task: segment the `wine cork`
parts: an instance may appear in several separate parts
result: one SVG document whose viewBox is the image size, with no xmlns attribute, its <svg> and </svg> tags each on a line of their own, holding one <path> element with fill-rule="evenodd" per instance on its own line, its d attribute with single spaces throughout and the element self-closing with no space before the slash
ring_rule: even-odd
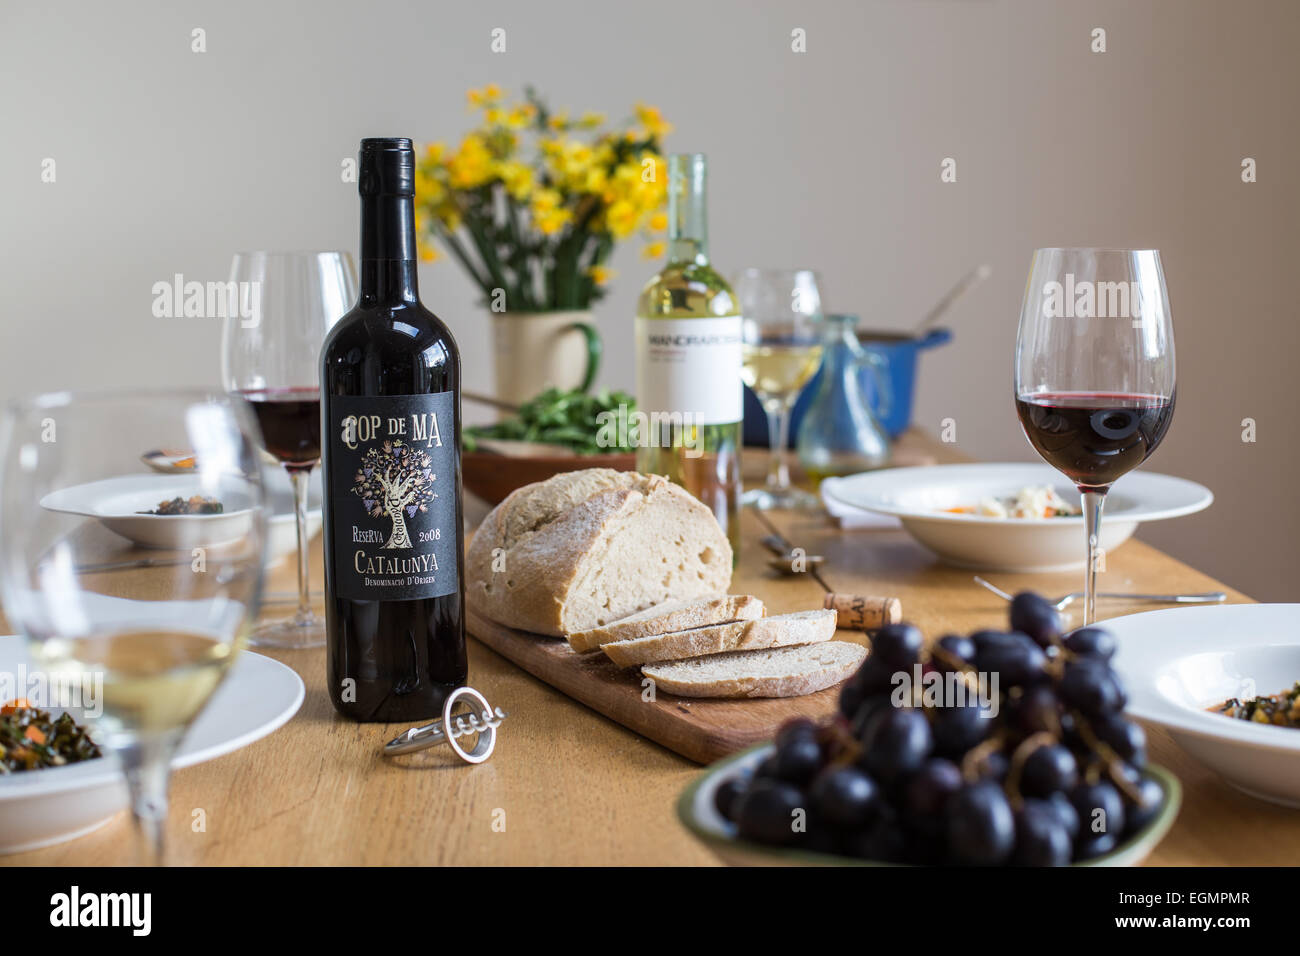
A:
<svg viewBox="0 0 1300 956">
<path fill-rule="evenodd" d="M 835 593 L 826 593 L 823 608 L 836 610 L 837 614 L 837 627 L 865 631 L 877 629 L 887 624 L 898 623 L 901 619 L 901 603 L 898 598 Z"/>
</svg>

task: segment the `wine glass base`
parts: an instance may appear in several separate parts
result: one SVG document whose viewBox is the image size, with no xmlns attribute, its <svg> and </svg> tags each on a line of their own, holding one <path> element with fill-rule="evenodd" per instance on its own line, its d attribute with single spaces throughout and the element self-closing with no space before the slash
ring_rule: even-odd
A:
<svg viewBox="0 0 1300 956">
<path fill-rule="evenodd" d="M 823 507 L 820 497 L 798 488 L 772 489 L 764 487 L 748 490 L 742 496 L 742 504 L 762 510 L 818 511 Z"/>
<path fill-rule="evenodd" d="M 313 615 L 305 619 L 293 618 L 268 622 L 256 628 L 251 632 L 248 642 L 249 646 L 279 649 L 306 649 L 324 646 L 326 642 L 324 622 Z"/>
</svg>

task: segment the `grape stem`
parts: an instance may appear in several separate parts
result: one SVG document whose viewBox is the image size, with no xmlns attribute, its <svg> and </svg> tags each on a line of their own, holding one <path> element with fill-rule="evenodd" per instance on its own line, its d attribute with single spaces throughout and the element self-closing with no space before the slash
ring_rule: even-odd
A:
<svg viewBox="0 0 1300 956">
<path fill-rule="evenodd" d="M 1030 755 L 1039 748 L 1057 743 L 1056 737 L 1047 731 L 1040 731 L 1029 736 L 1018 745 L 1011 756 L 1010 765 L 1004 788 L 1013 808 L 1019 810 L 1023 803 L 1023 796 L 1020 791 L 1020 780 L 1024 764 Z"/>
<path fill-rule="evenodd" d="M 837 754 L 830 762 L 831 767 L 841 767 L 853 765 L 857 762 L 863 751 L 861 743 L 849 730 L 840 723 L 832 721 L 829 726 L 830 732 L 834 735 L 835 741 L 839 746 Z"/>
<path fill-rule="evenodd" d="M 932 662 L 936 659 L 955 671 L 960 671 L 966 674 L 977 674 L 976 668 L 971 664 L 952 654 L 936 643 L 929 648 L 929 661 Z"/>
<path fill-rule="evenodd" d="M 1080 735 L 1088 746 L 1100 759 L 1105 770 L 1117 787 L 1136 804 L 1143 805 L 1141 794 L 1134 785 L 1119 772 L 1124 762 L 1109 745 L 1099 739 L 1084 716 L 1079 711 L 1074 711 L 1073 715 Z M 1088 782 L 1096 783 L 1095 779 Z"/>
<path fill-rule="evenodd" d="M 1002 735 L 999 731 L 969 750 L 962 759 L 961 770 L 963 777 L 967 783 L 975 783 L 981 778 L 981 766 L 988 757 L 1002 749 L 1005 742 Z"/>
</svg>

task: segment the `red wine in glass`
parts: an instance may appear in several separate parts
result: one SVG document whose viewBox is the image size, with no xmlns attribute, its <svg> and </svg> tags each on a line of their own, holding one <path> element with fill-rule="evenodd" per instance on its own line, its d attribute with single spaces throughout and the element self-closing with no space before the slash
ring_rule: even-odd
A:
<svg viewBox="0 0 1300 956">
<path fill-rule="evenodd" d="M 1084 248 L 1041 248 L 1034 252 L 1017 330 L 1014 384 L 1017 412 L 1028 440 L 1043 459 L 1075 483 L 1081 493 L 1087 549 L 1082 623 L 1096 621 L 1096 576 L 1102 558 L 1101 519 L 1106 495 L 1113 483 L 1148 459 L 1168 431 L 1175 403 L 1176 361 L 1168 292 L 1158 249 Z"/>
<path fill-rule="evenodd" d="M 298 610 L 290 617 L 274 617 L 256 626 L 248 638 L 251 645 L 301 649 L 325 644 L 325 622 L 313 612 L 310 602 L 308 492 L 310 473 L 322 457 L 321 410 L 318 351 L 329 330 L 356 296 L 356 277 L 350 254 L 337 251 L 276 252 L 252 251 L 234 255 L 229 282 L 246 290 L 260 320 L 250 323 L 237 316 L 228 316 L 223 324 L 222 377 L 226 390 L 241 395 L 259 423 L 264 451 L 279 461 L 290 479 L 297 544 Z"/>
<path fill-rule="evenodd" d="M 1016 400 L 1017 411 L 1026 436 L 1043 459 L 1061 472 L 1082 490 L 1105 490 L 1124 474 L 1143 463 L 1161 442 L 1172 420 L 1175 398 L 1152 395 L 1102 392 L 1039 392 Z"/>
<path fill-rule="evenodd" d="M 310 469 L 320 460 L 320 393 L 317 387 L 295 387 L 276 389 L 244 390 L 240 394 L 250 403 L 262 432 L 265 449 L 288 469 Z"/>
</svg>

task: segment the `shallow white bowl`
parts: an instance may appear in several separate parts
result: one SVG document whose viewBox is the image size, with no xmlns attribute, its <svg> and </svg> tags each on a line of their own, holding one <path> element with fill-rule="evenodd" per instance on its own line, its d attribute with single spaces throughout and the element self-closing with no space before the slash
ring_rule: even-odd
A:
<svg viewBox="0 0 1300 956">
<path fill-rule="evenodd" d="M 854 508 L 897 516 L 913 538 L 949 564 L 975 569 L 1026 572 L 1066 571 L 1084 567 L 1086 559 L 1083 516 L 1039 519 L 1015 519 L 951 513 L 944 509 L 975 505 L 983 496 L 1011 496 L 1024 486 L 1051 486 L 1065 501 L 1078 501 L 1078 492 L 1061 474 L 1047 464 L 983 463 L 889 469 L 822 481 L 822 491 L 837 502 Z M 1141 522 L 1173 518 L 1205 509 L 1214 499 L 1207 488 L 1185 479 L 1136 471 L 1119 480 L 1106 498 L 1099 545 L 1112 551 L 1130 537 Z"/>
<path fill-rule="evenodd" d="M 1206 710 L 1230 698 L 1273 694 L 1290 688 L 1300 677 L 1300 604 L 1271 605 L 1261 604 L 1166 609 L 1117 618 L 1102 624 L 1118 638 L 1120 648 L 1114 663 L 1130 691 L 1129 713 L 1166 729 L 1184 750 L 1245 793 L 1285 806 L 1300 807 L 1300 730 L 1237 720 Z"/>
<path fill-rule="evenodd" d="M 58 490 L 45 495 L 40 502 L 41 507 L 49 510 L 94 518 L 110 530 L 143 547 L 185 550 L 200 547 L 214 547 L 238 541 L 253 527 L 252 495 L 238 486 L 243 482 L 233 477 L 224 479 L 225 487 L 215 493 L 201 475 L 164 475 L 153 472 L 110 478 Z M 224 506 L 223 513 L 208 515 L 156 515 L 139 513 L 157 508 L 160 502 L 179 497 L 187 498 L 194 495 L 217 498 Z"/>
<path fill-rule="evenodd" d="M 227 510 L 219 515 L 171 516 L 142 515 L 135 512 L 154 509 L 161 501 L 198 494 L 212 495 L 203 489 L 199 475 L 140 474 L 98 481 L 53 492 L 42 499 L 41 506 L 51 510 L 96 518 L 106 527 L 140 546 L 164 549 L 186 549 L 226 544 L 241 538 L 251 527 L 251 513 L 238 495 L 221 497 Z M 297 539 L 291 486 L 286 471 L 279 464 L 262 469 L 269 510 L 266 555 L 266 566 L 272 566 L 295 552 Z M 308 537 L 318 534 L 322 523 L 322 486 L 318 468 L 313 470 L 308 485 Z"/>
<path fill-rule="evenodd" d="M 68 766 L 0 775 L 0 855 L 58 843 L 94 831 L 127 806 L 128 798 L 119 761 L 112 755 Z M 241 748 L 276 730 L 296 713 L 304 698 L 304 684 L 294 671 L 273 659 L 245 651 L 236 659 L 228 675 L 189 730 L 172 765 L 175 769 L 207 761 Z M 0 674 L 17 675 L 29 666 L 24 639 L 17 636 L 0 636 Z"/>
</svg>

